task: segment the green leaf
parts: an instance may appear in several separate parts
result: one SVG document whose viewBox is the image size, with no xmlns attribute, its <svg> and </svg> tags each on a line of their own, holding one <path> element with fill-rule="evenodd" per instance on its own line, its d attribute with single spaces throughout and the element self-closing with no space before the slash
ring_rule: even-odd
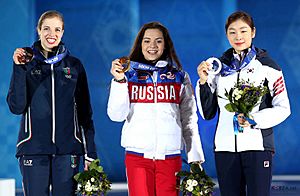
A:
<svg viewBox="0 0 300 196">
<path fill-rule="evenodd" d="M 97 159 L 93 161 L 92 161 L 88 168 L 89 168 L 89 170 L 95 169 L 99 166 L 100 162 L 100 161 L 101 160 Z"/>
<path fill-rule="evenodd" d="M 233 105 L 229 103 L 225 105 L 225 109 L 230 112 L 235 112 L 235 111 L 232 106 L 233 106 Z"/>
<path fill-rule="evenodd" d="M 87 171 L 83 171 L 78 173 L 74 176 L 74 179 L 80 184 L 84 187 L 88 181 L 94 186 L 98 188 L 98 191 L 92 190 L 91 192 L 87 192 L 82 188 L 76 191 L 79 195 L 100 195 L 102 192 L 105 196 L 107 191 L 111 190 L 111 183 L 108 179 L 106 174 L 104 172 L 102 166 L 99 165 L 101 160 L 97 159 L 93 161 L 90 164 Z M 94 178 L 95 181 L 91 182 L 91 178 Z"/>
<path fill-rule="evenodd" d="M 104 172 L 103 171 L 103 167 L 102 166 L 98 166 L 98 167 L 94 169 L 96 170 L 100 173 Z"/>
<path fill-rule="evenodd" d="M 181 177 L 187 176 L 191 173 L 190 172 L 184 171 L 180 171 L 175 175 Z"/>
<path fill-rule="evenodd" d="M 241 112 L 245 114 L 249 113 L 249 111 L 247 111 L 247 109 L 244 103 L 241 102 L 240 104 L 240 108 Z"/>
<path fill-rule="evenodd" d="M 74 177 L 74 178 L 77 182 L 81 174 L 79 173 L 77 173 Z"/>
</svg>

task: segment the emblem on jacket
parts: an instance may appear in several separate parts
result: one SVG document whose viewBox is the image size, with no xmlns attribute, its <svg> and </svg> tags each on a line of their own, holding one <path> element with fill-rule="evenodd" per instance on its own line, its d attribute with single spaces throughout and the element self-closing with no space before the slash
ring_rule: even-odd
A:
<svg viewBox="0 0 300 196">
<path fill-rule="evenodd" d="M 167 72 L 166 74 L 161 74 L 160 77 L 161 80 L 165 79 L 165 78 L 173 80 L 171 79 L 175 79 L 175 75 L 171 72 Z"/>
<path fill-rule="evenodd" d="M 64 67 L 66 68 L 63 68 L 64 73 L 66 78 L 71 79 L 72 75 L 71 74 L 71 69 L 68 67 Z"/>
<path fill-rule="evenodd" d="M 25 159 L 24 161 L 23 159 L 23 165 L 26 166 L 33 166 L 33 160 L 29 159 Z"/>
<path fill-rule="evenodd" d="M 78 164 L 77 161 L 77 156 L 75 155 L 71 155 L 71 166 L 72 168 L 76 168 Z"/>
<path fill-rule="evenodd" d="M 269 168 L 270 166 L 270 165 L 269 161 L 264 161 L 263 166 L 264 164 L 264 168 Z"/>
<path fill-rule="evenodd" d="M 248 68 L 247 71 L 247 73 L 253 73 L 254 72 L 254 68 Z"/>
<path fill-rule="evenodd" d="M 41 70 L 39 69 L 35 69 L 37 70 L 31 70 L 31 75 L 41 75 Z"/>
</svg>

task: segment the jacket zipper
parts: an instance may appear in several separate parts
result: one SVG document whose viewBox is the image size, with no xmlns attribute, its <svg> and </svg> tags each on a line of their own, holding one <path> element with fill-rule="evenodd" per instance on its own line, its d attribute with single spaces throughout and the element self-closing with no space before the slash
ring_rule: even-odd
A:
<svg viewBox="0 0 300 196">
<path fill-rule="evenodd" d="M 55 145 L 55 131 L 56 123 L 55 118 L 56 114 L 55 107 L 55 82 L 54 67 L 54 63 L 52 63 L 51 66 L 51 76 L 52 92 L 52 141 Z M 57 50 L 56 55 L 58 55 L 59 51 L 60 50 Z"/>
<path fill-rule="evenodd" d="M 54 64 L 51 64 L 51 76 L 52 92 L 52 142 L 55 143 L 55 88 L 54 73 Z"/>
<path fill-rule="evenodd" d="M 235 135 L 235 152 L 237 152 L 237 135 Z M 241 72 L 240 68 L 237 72 L 238 72 L 237 77 L 237 84 L 239 82 L 240 76 L 240 70 Z M 239 64 L 241 64 L 243 60 L 243 56 L 240 56 L 240 59 Z"/>
<path fill-rule="evenodd" d="M 156 105 L 157 101 L 157 79 L 158 71 L 154 71 L 152 77 L 153 82 L 154 86 L 154 100 L 155 108 L 157 108 L 157 103 Z M 154 151 L 155 155 L 157 151 L 157 133 L 155 133 L 155 153 Z M 153 160 L 154 162 L 156 158 L 154 154 L 153 156 Z M 155 115 L 155 121 L 156 121 L 157 115 Z M 157 109 L 154 111 L 157 112 Z M 154 130 L 157 132 L 157 129 Z M 157 124 L 156 122 L 154 123 Z"/>
</svg>

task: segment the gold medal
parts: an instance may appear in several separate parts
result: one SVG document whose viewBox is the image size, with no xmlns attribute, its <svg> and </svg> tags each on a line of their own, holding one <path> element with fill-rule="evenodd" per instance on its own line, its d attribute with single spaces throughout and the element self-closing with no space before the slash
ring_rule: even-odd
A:
<svg viewBox="0 0 300 196">
<path fill-rule="evenodd" d="M 127 72 L 130 68 L 130 59 L 128 57 L 124 56 L 125 57 L 121 57 L 119 61 L 123 67 L 122 71 L 120 72 L 122 73 Z"/>
</svg>

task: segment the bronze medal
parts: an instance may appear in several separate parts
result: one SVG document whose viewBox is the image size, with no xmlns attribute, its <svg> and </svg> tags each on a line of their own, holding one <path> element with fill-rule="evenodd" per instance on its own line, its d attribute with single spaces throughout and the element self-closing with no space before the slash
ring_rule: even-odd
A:
<svg viewBox="0 0 300 196">
<path fill-rule="evenodd" d="M 32 48 L 28 47 L 23 47 L 23 48 L 25 51 L 25 55 L 22 60 L 25 60 L 22 62 L 26 63 L 31 62 L 34 56 L 34 53 Z"/>
<path fill-rule="evenodd" d="M 121 72 L 122 73 L 127 72 L 130 68 L 130 59 L 128 57 L 124 56 L 125 57 L 121 57 L 119 61 L 119 62 L 122 64 L 123 68 Z"/>
</svg>

